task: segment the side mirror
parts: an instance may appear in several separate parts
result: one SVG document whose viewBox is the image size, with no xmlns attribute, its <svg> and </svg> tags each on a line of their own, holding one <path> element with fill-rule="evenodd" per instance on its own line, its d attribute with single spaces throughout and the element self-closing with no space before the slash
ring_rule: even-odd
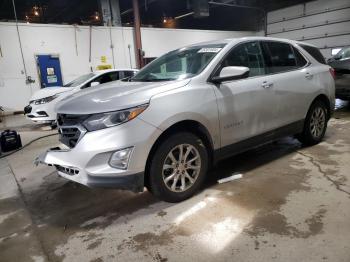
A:
<svg viewBox="0 0 350 262">
<path fill-rule="evenodd" d="M 90 83 L 90 87 L 96 86 L 101 84 L 100 83 L 100 82 L 92 82 Z"/>
<path fill-rule="evenodd" d="M 212 77 L 211 81 L 214 83 L 221 83 L 227 81 L 236 80 L 246 78 L 249 76 L 249 71 L 250 71 L 248 67 L 234 66 L 228 66 L 221 69 L 219 76 L 216 76 Z"/>
</svg>

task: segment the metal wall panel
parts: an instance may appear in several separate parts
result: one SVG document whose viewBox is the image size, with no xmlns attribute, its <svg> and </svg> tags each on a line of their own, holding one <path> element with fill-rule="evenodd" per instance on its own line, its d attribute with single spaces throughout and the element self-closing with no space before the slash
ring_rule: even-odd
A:
<svg viewBox="0 0 350 262">
<path fill-rule="evenodd" d="M 330 57 L 332 48 L 350 46 L 350 0 L 318 0 L 274 11 L 268 13 L 268 18 L 267 35 L 273 37 L 293 39 L 294 40 L 305 41 L 314 44 L 320 48 L 325 57 Z"/>
</svg>

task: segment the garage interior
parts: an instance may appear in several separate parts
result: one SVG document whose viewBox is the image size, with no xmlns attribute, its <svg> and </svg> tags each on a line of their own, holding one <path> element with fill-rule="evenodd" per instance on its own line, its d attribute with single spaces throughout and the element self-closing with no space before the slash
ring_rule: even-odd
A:
<svg viewBox="0 0 350 262">
<path fill-rule="evenodd" d="M 60 177 L 54 167 L 34 164 L 35 158 L 47 149 L 59 146 L 58 130 L 50 125 L 34 123 L 23 115 L 23 110 L 35 92 L 45 87 L 39 59 L 47 55 L 57 60 L 58 67 L 55 71 L 62 85 L 95 70 L 117 68 L 141 68 L 156 58 L 172 50 L 201 42 L 251 36 L 263 36 L 295 40 L 316 45 L 327 60 L 342 49 L 350 46 L 350 4 L 348 0 L 318 0 L 314 1 L 296 0 L 132 0 L 59 1 L 51 0 L 3 0 L 0 4 L 0 131 L 15 130 L 21 135 L 23 147 L 9 153 L 0 153 L 0 261 L 226 261 L 350 261 L 350 102 L 336 98 L 335 111 L 328 124 L 328 128 L 322 143 L 311 147 L 305 147 L 291 136 L 250 150 L 220 162 L 210 170 L 203 187 L 196 195 L 180 203 L 169 203 L 159 200 L 147 191 L 137 193 L 121 190 L 89 188 Z M 223 183 L 217 181 L 240 173 L 239 179 Z"/>
</svg>

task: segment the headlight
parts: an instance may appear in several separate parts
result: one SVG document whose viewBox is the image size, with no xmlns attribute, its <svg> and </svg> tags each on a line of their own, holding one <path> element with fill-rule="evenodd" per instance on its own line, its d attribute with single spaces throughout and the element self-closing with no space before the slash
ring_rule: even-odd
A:
<svg viewBox="0 0 350 262">
<path fill-rule="evenodd" d="M 83 123 L 83 124 L 88 130 L 89 131 L 93 131 L 106 128 L 109 127 L 116 126 L 129 121 L 133 119 L 140 114 L 147 108 L 148 104 L 144 104 L 146 105 L 143 105 L 128 109 L 112 112 L 96 114 L 92 115 L 86 119 Z"/>
<path fill-rule="evenodd" d="M 60 95 L 56 94 L 52 96 L 51 96 L 36 100 L 34 102 L 35 105 L 43 104 L 51 102 L 53 100 L 59 96 Z"/>
</svg>

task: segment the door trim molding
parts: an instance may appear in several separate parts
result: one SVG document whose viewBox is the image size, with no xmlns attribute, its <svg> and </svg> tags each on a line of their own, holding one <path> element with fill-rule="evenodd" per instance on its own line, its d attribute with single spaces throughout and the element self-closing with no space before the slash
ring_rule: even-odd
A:
<svg viewBox="0 0 350 262">
<path fill-rule="evenodd" d="M 225 146 L 214 151 L 214 163 L 224 159 L 238 154 L 253 148 L 255 148 L 267 143 L 271 142 L 283 137 L 294 135 L 301 133 L 303 129 L 304 125 L 304 119 L 287 125 L 276 129 L 241 141 L 230 145 Z"/>
</svg>

